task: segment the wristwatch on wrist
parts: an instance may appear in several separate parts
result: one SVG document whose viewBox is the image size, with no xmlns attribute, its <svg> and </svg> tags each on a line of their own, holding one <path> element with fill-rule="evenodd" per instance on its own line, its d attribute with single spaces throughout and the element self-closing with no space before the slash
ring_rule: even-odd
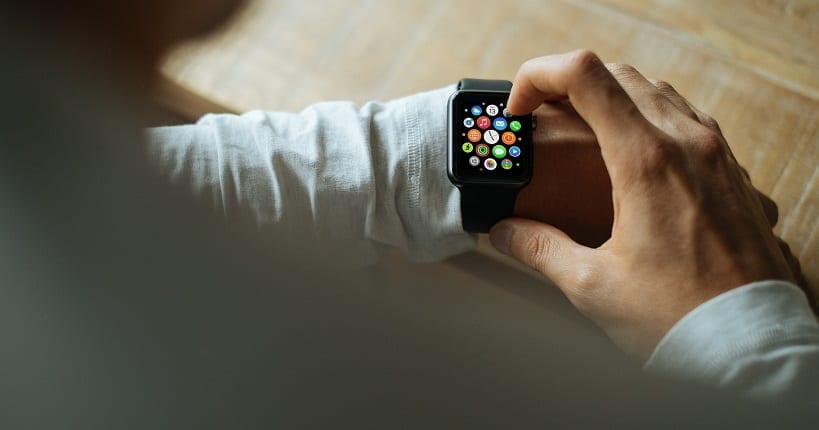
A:
<svg viewBox="0 0 819 430">
<path fill-rule="evenodd" d="M 448 161 L 447 172 L 450 180 L 461 192 L 462 225 L 466 232 L 486 232 L 501 219 L 511 216 L 519 190 L 531 180 L 533 157 L 532 131 L 535 124 L 533 115 L 511 116 L 506 107 L 512 83 L 504 80 L 466 79 L 460 81 L 456 92 L 450 96 L 448 104 Z"/>
</svg>

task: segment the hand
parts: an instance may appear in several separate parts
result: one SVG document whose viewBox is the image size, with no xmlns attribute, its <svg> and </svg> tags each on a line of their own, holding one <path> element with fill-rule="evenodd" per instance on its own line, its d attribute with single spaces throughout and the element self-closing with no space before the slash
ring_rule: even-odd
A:
<svg viewBox="0 0 819 430">
<path fill-rule="evenodd" d="M 519 71 L 507 106 L 515 115 L 530 112 L 543 103 L 568 100 L 595 133 L 611 181 L 614 216 L 611 238 L 595 249 L 580 245 L 556 227 L 525 219 L 508 219 L 495 226 L 489 236 L 496 247 L 549 276 L 577 308 L 601 326 L 617 345 L 637 358 L 646 359 L 663 336 L 685 314 L 710 298 L 749 282 L 767 279 L 795 279 L 772 231 L 771 222 L 756 191 L 732 155 L 716 124 L 705 126 L 695 110 L 682 106 L 682 97 L 673 100 L 631 68 L 620 68 L 618 80 L 595 55 L 585 50 L 528 61 Z"/>
</svg>

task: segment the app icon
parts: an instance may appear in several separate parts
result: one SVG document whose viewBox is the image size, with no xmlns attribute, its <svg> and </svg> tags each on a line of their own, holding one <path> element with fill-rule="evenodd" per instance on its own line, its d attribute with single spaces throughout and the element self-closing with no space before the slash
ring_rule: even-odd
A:
<svg viewBox="0 0 819 430">
<path fill-rule="evenodd" d="M 508 170 L 512 168 L 513 166 L 513 162 L 509 159 L 503 159 L 500 164 L 501 164 L 501 166 L 504 170 Z"/>
<path fill-rule="evenodd" d="M 490 129 L 485 132 L 483 137 L 486 142 L 490 144 L 494 144 L 498 142 L 499 138 L 499 134 L 497 131 Z"/>
<path fill-rule="evenodd" d="M 476 105 L 471 108 L 471 112 L 473 116 L 477 116 L 481 114 L 482 113 L 482 109 L 480 106 Z"/>
<path fill-rule="evenodd" d="M 469 159 L 469 164 L 474 167 L 476 167 L 480 165 L 480 161 L 479 157 L 475 156 L 471 156 Z"/>
<path fill-rule="evenodd" d="M 507 120 L 501 117 L 498 117 L 494 119 L 493 124 L 494 128 L 499 131 L 503 131 L 507 126 Z"/>
<path fill-rule="evenodd" d="M 520 156 L 521 152 L 520 148 L 517 146 L 511 146 L 508 150 L 509 155 L 513 157 L 517 157 Z"/>
<path fill-rule="evenodd" d="M 494 157 L 499 158 L 497 159 L 504 158 L 506 155 L 507 151 L 505 147 L 501 145 L 497 145 L 492 148 L 492 153 Z"/>
<path fill-rule="evenodd" d="M 474 142 L 478 142 L 481 138 L 481 133 L 479 130 L 475 129 L 470 129 L 467 135 L 468 140 L 474 143 Z"/>
<path fill-rule="evenodd" d="M 477 124 L 478 128 L 485 130 L 489 128 L 491 124 L 491 121 L 489 117 L 485 116 L 482 116 L 477 119 Z"/>
<path fill-rule="evenodd" d="M 520 130 L 522 127 L 520 122 L 515 120 L 514 120 L 509 123 L 509 127 L 512 131 L 516 132 Z"/>
<path fill-rule="evenodd" d="M 484 144 L 478 144 L 476 148 L 476 152 L 479 156 L 484 157 L 488 155 L 490 150 L 488 145 Z"/>
<path fill-rule="evenodd" d="M 512 115 L 508 108 L 505 108 L 503 111 L 503 116 L 506 118 L 510 118 Z"/>
<path fill-rule="evenodd" d="M 506 131 L 508 132 L 504 132 L 501 138 L 503 143 L 507 145 L 511 145 L 515 143 L 516 141 L 516 137 L 514 133 L 510 132 Z"/>
<path fill-rule="evenodd" d="M 470 128 L 474 126 L 474 120 L 471 118 L 468 117 L 464 119 L 463 124 L 466 128 Z"/>
<path fill-rule="evenodd" d="M 462 144 L 462 149 L 465 153 L 469 153 L 472 152 L 473 148 L 473 147 L 472 143 L 468 142 L 466 142 Z"/>
<path fill-rule="evenodd" d="M 499 111 L 499 110 L 498 106 L 494 105 L 490 105 L 486 107 L 486 111 L 488 115 L 493 116 L 497 115 Z"/>
<path fill-rule="evenodd" d="M 489 158 L 484 161 L 484 167 L 488 170 L 495 170 L 497 166 L 497 162 L 493 159 Z"/>
</svg>

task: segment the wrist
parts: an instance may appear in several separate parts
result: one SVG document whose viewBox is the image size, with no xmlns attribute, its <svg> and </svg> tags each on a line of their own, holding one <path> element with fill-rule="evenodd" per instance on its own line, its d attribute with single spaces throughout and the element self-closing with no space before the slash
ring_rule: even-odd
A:
<svg viewBox="0 0 819 430">
<path fill-rule="evenodd" d="M 577 114 L 563 106 L 545 105 L 535 112 L 540 126 L 535 130 L 534 139 L 535 149 L 532 181 L 520 191 L 513 212 L 514 216 L 532 219 L 550 224 L 564 231 L 577 241 L 588 246 L 598 246 L 610 237 L 613 215 L 611 183 L 594 134 Z"/>
</svg>

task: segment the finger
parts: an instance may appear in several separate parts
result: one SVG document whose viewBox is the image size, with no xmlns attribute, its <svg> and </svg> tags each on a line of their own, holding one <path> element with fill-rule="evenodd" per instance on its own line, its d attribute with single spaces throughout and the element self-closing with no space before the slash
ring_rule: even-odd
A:
<svg viewBox="0 0 819 430">
<path fill-rule="evenodd" d="M 568 98 L 574 108 L 593 130 L 598 139 L 604 159 L 613 177 L 617 176 L 618 165 L 629 162 L 641 153 L 644 145 L 652 140 L 641 138 L 655 129 L 642 115 L 635 105 L 597 56 L 588 51 L 576 51 L 568 54 L 542 57 L 527 61 L 518 71 L 507 105 L 511 112 L 518 115 L 531 112 L 545 101 L 556 101 Z"/>
<path fill-rule="evenodd" d="M 535 143 L 547 144 L 585 142 L 594 142 L 597 147 L 595 134 L 588 125 L 568 103 L 543 103 L 535 112 L 539 123 L 543 125 L 534 130 L 534 139 Z"/>
<path fill-rule="evenodd" d="M 643 115 L 647 119 L 656 127 L 675 137 L 683 138 L 690 134 L 693 125 L 701 126 L 693 114 L 693 118 L 682 111 L 668 98 L 663 94 L 647 79 L 633 67 L 625 64 L 605 64 L 611 73 L 633 101 Z"/>
<path fill-rule="evenodd" d="M 757 194 L 762 205 L 763 209 L 771 227 L 773 227 L 777 224 L 779 215 L 778 208 L 775 202 L 766 195 L 758 190 L 756 190 Z"/>
<path fill-rule="evenodd" d="M 810 286 L 801 269 L 801 265 L 799 261 L 792 253 L 789 246 L 785 241 L 778 237 L 776 237 L 780 249 L 789 267 L 797 285 L 805 294 L 812 309 L 815 315 L 819 315 L 819 303 L 817 303 L 815 291 Z"/>
<path fill-rule="evenodd" d="M 719 125 L 717 121 L 707 114 L 703 112 L 687 100 L 685 100 L 689 107 L 697 116 L 698 121 L 705 126 L 722 136 L 723 134 Z"/>
<path fill-rule="evenodd" d="M 571 298 L 573 293 L 579 286 L 577 285 L 578 273 L 582 273 L 581 267 L 587 267 L 584 263 L 592 250 L 579 245 L 561 231 L 553 226 L 530 220 L 518 218 L 511 218 L 502 221 L 493 227 L 490 233 L 490 241 L 498 250 L 539 271 L 551 279 Z"/>
<path fill-rule="evenodd" d="M 780 249 L 795 279 L 801 279 L 802 277 L 801 265 L 799 261 L 792 253 L 788 244 L 784 240 L 779 237 L 776 237 Z"/>
<path fill-rule="evenodd" d="M 650 81 L 660 93 L 668 99 L 677 109 L 690 118 L 699 122 L 699 118 L 686 99 L 680 95 L 672 85 L 665 81 L 659 80 L 650 80 Z"/>
</svg>

